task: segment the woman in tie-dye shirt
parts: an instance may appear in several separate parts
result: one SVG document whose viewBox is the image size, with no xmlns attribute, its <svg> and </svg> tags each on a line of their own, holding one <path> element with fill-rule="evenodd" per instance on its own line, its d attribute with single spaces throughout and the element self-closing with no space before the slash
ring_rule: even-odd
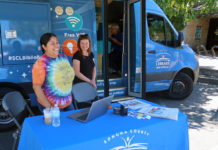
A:
<svg viewBox="0 0 218 150">
<path fill-rule="evenodd" d="M 72 82 L 74 78 L 74 71 L 69 62 L 67 56 L 63 54 L 59 54 L 60 45 L 57 38 L 55 37 L 57 36 L 52 33 L 46 33 L 41 36 L 40 41 L 43 53 L 43 55 L 37 60 L 33 66 L 32 71 L 32 80 L 34 92 L 35 92 L 39 103 L 39 108 L 42 112 L 42 109 L 46 107 L 47 108 L 52 107 L 57 103 L 60 109 L 68 110 L 73 109 L 72 103 L 71 87 L 72 89 Z"/>
</svg>

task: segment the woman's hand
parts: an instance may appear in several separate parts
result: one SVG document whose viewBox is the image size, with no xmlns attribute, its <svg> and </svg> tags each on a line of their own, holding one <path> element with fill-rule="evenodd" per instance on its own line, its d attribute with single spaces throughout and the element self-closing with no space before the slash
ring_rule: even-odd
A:
<svg viewBox="0 0 218 150">
<path fill-rule="evenodd" d="M 40 104 L 47 108 L 50 108 L 51 106 L 51 105 L 48 100 L 43 91 L 41 87 L 41 85 L 35 84 L 33 84 L 33 89 L 37 97 L 40 101 L 41 103 Z"/>
<path fill-rule="evenodd" d="M 89 82 L 93 87 L 97 88 L 95 80 L 90 80 L 90 82 Z"/>
</svg>

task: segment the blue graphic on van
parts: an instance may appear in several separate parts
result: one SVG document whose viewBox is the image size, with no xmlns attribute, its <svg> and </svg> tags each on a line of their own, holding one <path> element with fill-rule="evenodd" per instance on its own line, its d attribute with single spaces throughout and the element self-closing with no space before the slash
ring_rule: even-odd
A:
<svg viewBox="0 0 218 150">
<path fill-rule="evenodd" d="M 65 19 L 65 23 L 68 28 L 73 31 L 79 31 L 83 26 L 83 20 L 81 16 L 79 14 L 75 13 L 72 15 L 67 15 Z"/>
</svg>

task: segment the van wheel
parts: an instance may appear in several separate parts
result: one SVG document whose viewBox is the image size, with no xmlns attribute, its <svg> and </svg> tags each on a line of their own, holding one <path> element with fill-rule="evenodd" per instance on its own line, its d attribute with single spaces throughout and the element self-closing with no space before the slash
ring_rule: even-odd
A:
<svg viewBox="0 0 218 150">
<path fill-rule="evenodd" d="M 193 89 L 193 81 L 190 76 L 185 73 L 181 73 L 183 72 L 177 74 L 175 78 L 171 85 L 171 86 L 168 92 L 168 97 L 172 99 L 175 99 L 180 100 L 184 99 L 190 95 Z"/>
<path fill-rule="evenodd" d="M 14 91 L 13 89 L 7 88 L 1 88 L 0 91 L 0 131 L 6 130 L 9 129 L 15 125 L 15 124 L 10 116 L 5 111 L 2 106 L 2 99 L 5 94 L 9 92 Z"/>
</svg>

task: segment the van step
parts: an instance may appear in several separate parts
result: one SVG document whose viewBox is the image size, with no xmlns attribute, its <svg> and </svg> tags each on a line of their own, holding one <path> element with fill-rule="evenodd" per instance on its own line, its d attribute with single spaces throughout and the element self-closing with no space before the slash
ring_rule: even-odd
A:
<svg viewBox="0 0 218 150">
<path fill-rule="evenodd" d="M 127 88 L 125 87 L 115 87 L 110 89 L 109 90 L 109 95 L 114 95 L 114 97 L 126 96 L 127 94 Z M 100 98 L 104 97 L 104 89 L 98 89 L 97 91 L 98 95 Z"/>
<path fill-rule="evenodd" d="M 122 84 L 122 78 L 116 78 L 114 79 L 109 79 L 109 86 L 112 87 L 121 86 Z M 102 78 L 101 80 L 97 80 L 97 87 L 100 88 L 104 88 L 104 81 Z"/>
</svg>

